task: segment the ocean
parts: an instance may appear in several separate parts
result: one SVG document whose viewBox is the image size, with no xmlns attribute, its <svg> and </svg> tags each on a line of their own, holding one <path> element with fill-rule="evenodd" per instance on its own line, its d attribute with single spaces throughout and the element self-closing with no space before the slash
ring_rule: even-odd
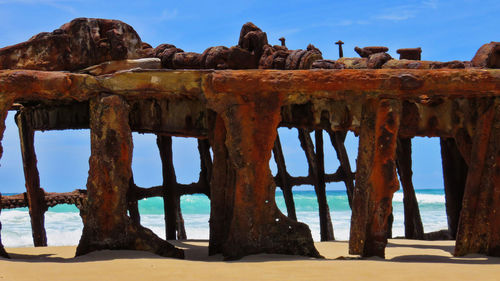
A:
<svg viewBox="0 0 500 281">
<path fill-rule="evenodd" d="M 72 205 L 59 205 L 48 209 L 45 216 L 45 224 L 49 246 L 55 246 L 78 245 L 83 226 L 78 209 Z M 186 195 L 181 198 L 181 205 L 188 239 L 209 239 L 209 227 L 208 223 L 210 211 L 210 201 L 205 195 Z M 9 209 L 1 211 L 0 218 L 2 225 L 2 241 L 5 247 L 32 247 L 32 238 L 28 208 Z M 447 228 L 447 222 L 444 193 L 443 189 L 418 189 L 416 193 L 425 233 Z M 334 235 L 337 240 L 349 240 L 350 219 L 351 213 L 345 191 L 330 190 L 326 192 L 334 229 Z M 311 230 L 314 241 L 320 241 L 320 233 L 318 207 L 314 191 L 304 190 L 294 191 L 294 196 L 298 220 L 307 224 Z M 159 198 L 151 198 L 139 201 L 139 210 L 141 214 L 141 224 L 149 228 L 159 236 L 165 238 L 163 211 L 163 200 Z M 394 194 L 393 203 L 394 222 L 393 227 L 393 236 L 404 236 L 403 194 L 399 191 Z M 278 190 L 276 194 L 276 202 L 281 211 L 286 215 L 286 209 L 282 193 Z M 2 195 L 10 195 L 6 193 Z"/>
</svg>

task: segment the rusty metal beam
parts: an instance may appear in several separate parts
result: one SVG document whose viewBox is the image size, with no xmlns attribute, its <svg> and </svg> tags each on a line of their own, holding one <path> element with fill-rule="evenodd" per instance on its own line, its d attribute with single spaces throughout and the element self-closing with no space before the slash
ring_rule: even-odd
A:
<svg viewBox="0 0 500 281">
<path fill-rule="evenodd" d="M 361 115 L 361 106 L 367 98 L 389 98 L 403 100 L 400 137 L 425 136 L 454 137 L 463 127 L 464 114 L 474 108 L 472 102 L 480 98 L 500 95 L 500 69 L 472 69 L 390 69 L 300 70 L 288 71 L 266 70 L 231 70 L 221 71 L 201 70 L 132 71 L 97 77 L 81 74 L 20 70 L 0 70 L 0 91 L 2 98 L 27 105 L 39 103 L 66 103 L 76 101 L 85 102 L 99 92 L 112 92 L 126 98 L 133 108 L 130 118 L 131 126 L 134 131 L 206 138 L 208 126 L 206 102 L 211 93 L 221 93 L 236 94 L 243 89 L 257 95 L 266 91 L 284 95 L 280 126 L 314 129 L 325 129 L 329 131 L 359 131 Z M 67 128 L 82 127 L 82 122 L 78 121 Z M 47 128 L 40 125 L 33 129 L 62 129 L 62 127 Z M 157 121 L 169 119 L 166 123 Z"/>
<path fill-rule="evenodd" d="M 71 192 L 64 192 L 60 193 L 54 192 L 45 192 L 43 198 L 47 206 L 51 207 L 55 206 L 59 204 L 73 204 L 80 208 L 85 203 L 82 201 L 86 200 L 86 191 L 78 189 Z M 20 194 L 3 196 L 0 201 L 0 209 L 10 209 L 17 208 L 28 207 L 28 201 L 26 192 Z"/>
<path fill-rule="evenodd" d="M 34 132 L 27 118 L 28 118 L 21 110 L 16 116 L 16 123 L 19 130 L 19 134 L 25 181 L 26 190 L 32 229 L 33 242 L 35 247 L 47 246 L 47 239 L 44 224 L 44 215 L 48 207 L 47 206 L 44 200 L 44 192 L 40 187 L 40 183 L 39 174 L 37 166 L 37 159 L 34 146 Z"/>
<path fill-rule="evenodd" d="M 248 92 L 269 92 L 285 94 L 284 104 L 301 103 L 299 97 L 309 96 L 314 99 L 336 99 L 347 100 L 370 97 L 405 99 L 420 99 L 433 96 L 448 97 L 491 97 L 499 94 L 500 70 L 494 69 L 471 69 L 363 69 L 325 70 L 293 70 L 289 71 L 279 70 L 194 70 L 132 71 L 116 73 L 112 75 L 95 77 L 89 75 L 59 72 L 50 72 L 27 70 L 0 70 L 0 93 L 7 95 L 14 95 L 16 101 L 69 100 L 85 101 L 101 92 L 111 92 L 129 99 L 164 98 L 172 99 L 187 98 L 197 99 L 209 92 L 237 93 L 243 89 Z"/>
</svg>

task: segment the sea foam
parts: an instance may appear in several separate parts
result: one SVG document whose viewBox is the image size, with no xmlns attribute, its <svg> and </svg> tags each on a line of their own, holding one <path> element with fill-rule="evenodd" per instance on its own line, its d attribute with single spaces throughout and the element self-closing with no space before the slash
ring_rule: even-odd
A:
<svg viewBox="0 0 500 281">
<path fill-rule="evenodd" d="M 56 246 L 77 245 L 81 236 L 83 226 L 77 207 L 70 205 L 59 205 L 46 211 L 45 224 L 49 246 Z M 210 201 L 205 195 L 191 195 L 181 197 L 181 203 L 187 236 L 191 239 L 209 239 Z M 0 220 L 2 224 L 2 241 L 5 247 L 27 247 L 33 245 L 29 214 L 27 208 L 11 209 L 0 212 Z M 442 190 L 417 190 L 416 194 L 419 204 L 420 212 L 425 231 L 428 232 L 442 229 L 447 227 L 447 221 L 444 203 L 444 195 Z M 348 240 L 350 229 L 351 212 L 349 208 L 345 191 L 327 191 L 327 198 L 330 208 L 335 237 L 338 240 Z M 294 196 L 298 220 L 308 225 L 311 230 L 312 237 L 316 241 L 320 241 L 320 232 L 317 200 L 314 191 L 294 191 Z M 141 215 L 141 224 L 150 229 L 160 237 L 165 239 L 165 224 L 163 212 L 163 198 L 151 198 L 139 201 L 139 208 Z M 393 205 L 394 222 L 393 227 L 393 236 L 404 236 L 403 193 L 399 191 L 394 194 Z M 281 211 L 286 215 L 286 209 L 282 193 L 276 192 L 276 202 Z"/>
<path fill-rule="evenodd" d="M 417 200 L 419 204 L 431 204 L 435 203 L 444 204 L 445 202 L 445 197 L 444 195 L 434 194 L 416 193 Z M 393 197 L 393 202 L 403 202 L 403 193 L 401 192 L 396 192 Z"/>
</svg>

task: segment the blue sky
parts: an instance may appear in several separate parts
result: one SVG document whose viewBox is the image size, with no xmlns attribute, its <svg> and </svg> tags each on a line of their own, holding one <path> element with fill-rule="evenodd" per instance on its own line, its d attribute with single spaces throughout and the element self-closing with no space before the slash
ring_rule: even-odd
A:
<svg viewBox="0 0 500 281">
<path fill-rule="evenodd" d="M 423 60 L 470 60 L 482 44 L 500 40 L 499 18 L 500 6 L 498 1 L 485 0 L 481 1 L 470 0 L 448 1 L 435 0 L 413 1 L 260 1 L 111 1 L 79 0 L 0 0 L 0 47 L 19 43 L 40 32 L 53 30 L 76 17 L 94 17 L 119 19 L 133 26 L 144 41 L 154 46 L 163 43 L 169 43 L 188 51 L 201 52 L 208 47 L 220 45 L 232 46 L 237 44 L 240 28 L 246 22 L 251 21 L 265 31 L 271 44 L 279 44 L 278 38 L 285 36 L 290 49 L 304 49 L 310 42 L 319 48 L 326 59 L 336 59 L 338 54 L 335 42 L 340 39 L 345 42 L 344 56 L 357 56 L 352 49 L 356 46 L 383 45 L 389 47 L 389 53 L 396 58 L 395 49 L 407 47 L 421 47 Z M 84 187 L 88 170 L 89 142 L 89 131 L 81 131 L 36 133 L 36 146 L 42 187 L 49 191 L 66 191 Z M 442 174 L 439 153 L 439 143 L 437 139 L 419 138 L 414 141 L 414 181 L 416 187 L 442 187 Z M 24 184 L 16 127 L 10 113 L 4 140 L 4 156 L 0 161 L 1 193 L 23 192 Z M 135 135 L 134 162 L 133 166 L 135 178 L 139 185 L 148 186 L 161 184 L 161 168 L 153 135 Z M 195 140 L 174 139 L 174 162 L 179 180 L 186 183 L 197 180 L 199 163 Z M 288 166 L 294 175 L 304 175 L 306 171 L 305 160 L 293 130 L 280 129 Z M 335 171 L 337 163 L 332 148 L 326 146 L 327 171 Z M 353 165 L 355 160 L 357 140 L 351 136 L 346 141 Z M 341 184 L 330 187 L 342 188 Z"/>
</svg>

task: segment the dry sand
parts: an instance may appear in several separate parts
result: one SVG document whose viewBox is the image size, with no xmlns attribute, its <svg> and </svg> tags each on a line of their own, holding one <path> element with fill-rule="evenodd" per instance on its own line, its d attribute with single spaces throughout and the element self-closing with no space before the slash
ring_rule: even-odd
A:
<svg viewBox="0 0 500 281">
<path fill-rule="evenodd" d="M 198 241 L 172 242 L 178 246 L 186 249 L 186 260 L 163 258 L 146 252 L 128 251 L 99 251 L 77 258 L 73 258 L 75 247 L 15 248 L 6 248 L 13 259 L 9 260 L 0 258 L 0 281 L 9 280 L 135 280 L 139 281 L 146 280 L 406 280 L 500 280 L 500 258 L 496 258 L 479 255 L 471 255 L 461 258 L 454 258 L 452 254 L 454 241 L 436 241 L 390 240 L 386 253 L 386 260 L 376 258 L 360 260 L 347 255 L 348 242 L 328 242 L 316 243 L 316 247 L 326 259 L 322 260 L 294 256 L 276 255 L 253 255 L 237 261 L 225 262 L 220 255 L 207 257 L 207 241 Z M 346 258 L 342 260 L 336 259 L 342 256 Z"/>
</svg>

